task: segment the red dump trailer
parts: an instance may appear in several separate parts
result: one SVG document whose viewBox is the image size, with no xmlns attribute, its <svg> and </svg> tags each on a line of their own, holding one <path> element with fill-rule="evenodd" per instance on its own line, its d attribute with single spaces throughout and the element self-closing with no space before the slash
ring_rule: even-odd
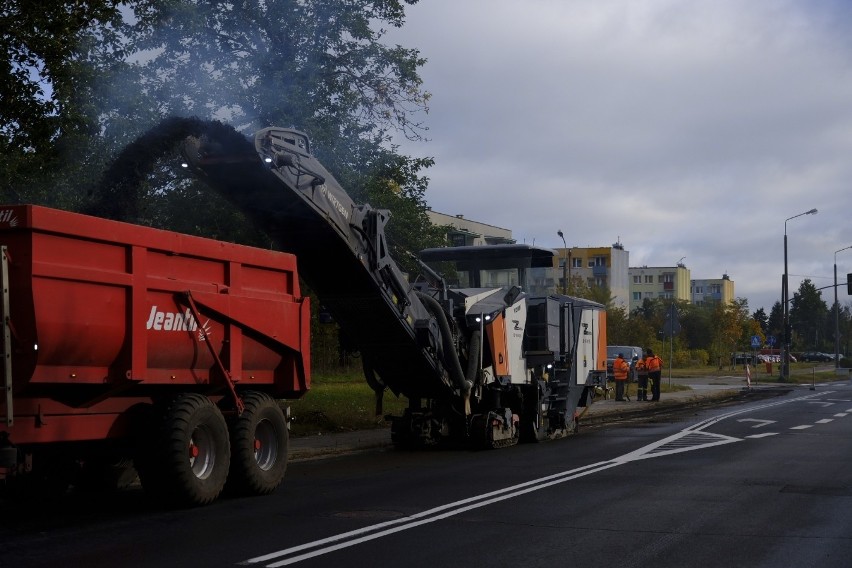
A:
<svg viewBox="0 0 852 568">
<path fill-rule="evenodd" d="M 300 295 L 295 256 L 35 206 L 0 206 L 0 236 L 3 322 L 0 410 L 0 481 L 9 492 L 37 481 L 62 485 L 72 482 L 72 475 L 96 475 L 134 465 L 145 490 L 175 504 L 202 505 L 216 499 L 226 483 L 240 493 L 267 494 L 279 485 L 286 469 L 288 442 L 287 412 L 280 399 L 299 398 L 310 388 L 309 299 Z"/>
</svg>

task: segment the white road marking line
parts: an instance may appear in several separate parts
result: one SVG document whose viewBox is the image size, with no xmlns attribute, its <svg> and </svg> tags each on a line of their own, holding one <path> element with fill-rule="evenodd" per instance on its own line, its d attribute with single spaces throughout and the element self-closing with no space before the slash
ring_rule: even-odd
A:
<svg viewBox="0 0 852 568">
<path fill-rule="evenodd" d="M 764 420 L 748 418 L 745 419 L 741 419 L 737 422 L 754 422 L 758 423 L 751 427 L 754 428 L 760 428 L 770 424 L 777 422 L 773 420 Z"/>
<path fill-rule="evenodd" d="M 767 432 L 763 433 L 751 435 L 746 436 L 746 438 L 755 439 L 778 435 L 778 432 Z"/>
<path fill-rule="evenodd" d="M 805 401 L 829 393 L 821 393 L 767 404 L 748 409 L 741 409 L 711 418 L 690 426 L 680 432 L 610 461 L 597 463 L 556 474 L 433 508 L 413 515 L 365 527 L 242 561 L 239 565 L 265 564 L 268 568 L 276 568 L 292 564 L 423 525 L 448 518 L 471 510 L 576 479 L 638 460 L 668 455 L 740 441 L 741 439 L 702 431 L 706 428 L 726 419 L 742 414 L 793 402 Z M 811 428 L 809 425 L 792 428 L 796 429 Z M 264 564 L 273 560 L 278 561 Z"/>
<path fill-rule="evenodd" d="M 840 418 L 845 417 L 849 414 L 847 413 L 838 413 L 833 416 Z"/>
<path fill-rule="evenodd" d="M 280 567 L 325 554 L 425 524 L 448 518 L 467 511 L 595 473 L 626 463 L 611 461 L 598 463 L 553 475 L 441 506 L 406 517 L 385 522 L 275 552 L 241 562 L 240 565 L 249 565 L 262 563 L 313 548 L 316 550 L 265 565 L 270 568 Z M 339 541 L 345 541 L 321 548 L 318 547 Z M 364 535 L 351 540 L 344 540 L 359 535 Z M 371 532 L 379 529 L 385 529 L 378 532 Z"/>
<path fill-rule="evenodd" d="M 793 427 L 789 428 L 792 430 L 799 430 L 808 429 L 812 427 L 814 425 L 802 425 Z"/>
<path fill-rule="evenodd" d="M 826 418 L 828 419 L 821 419 L 816 421 L 816 424 L 824 424 L 832 422 L 835 419 L 831 418 Z"/>
</svg>

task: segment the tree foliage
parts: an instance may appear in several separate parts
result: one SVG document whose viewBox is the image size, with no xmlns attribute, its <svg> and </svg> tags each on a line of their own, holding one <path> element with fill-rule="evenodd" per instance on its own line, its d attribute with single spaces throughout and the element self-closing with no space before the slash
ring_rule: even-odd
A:
<svg viewBox="0 0 852 568">
<path fill-rule="evenodd" d="M 387 228 L 388 239 L 391 244 L 391 253 L 403 269 L 412 274 L 419 270 L 409 254 L 424 248 L 446 245 L 446 228 L 433 226 L 428 218 L 425 196 L 428 180 L 418 175 L 419 170 L 431 164 L 431 160 L 416 160 L 387 153 L 374 167 L 367 178 L 364 197 L 375 207 L 391 210 L 391 222 Z"/>
<path fill-rule="evenodd" d="M 763 307 L 761 307 L 752 314 L 752 319 L 755 320 L 760 328 L 762 334 L 765 336 L 769 335 L 769 317 L 766 313 Z"/>
<path fill-rule="evenodd" d="M 790 324 L 795 333 L 795 348 L 810 349 L 819 347 L 828 337 L 825 332 L 825 328 L 828 314 L 828 309 L 824 301 L 821 297 L 821 293 L 809 279 L 804 279 L 799 288 L 794 294 L 790 302 L 789 316 Z"/>
<path fill-rule="evenodd" d="M 659 353 L 670 353 L 675 365 L 703 365 L 709 363 L 728 363 L 732 352 L 747 349 L 751 336 L 761 333 L 759 323 L 749 315 L 747 300 L 738 298 L 728 304 L 695 305 L 688 302 L 659 299 L 645 299 L 642 305 L 631 313 L 629 318 L 621 318 L 617 310 L 612 318 L 613 310 L 608 310 L 608 328 L 614 331 L 608 335 L 608 344 L 639 345 Z M 674 335 L 669 335 L 670 326 L 666 324 L 673 309 L 676 323 Z"/>
<path fill-rule="evenodd" d="M 73 209 L 81 201 L 75 193 L 81 182 L 97 175 L 97 165 L 102 165 L 103 159 L 96 156 L 105 150 L 100 141 L 99 102 L 102 98 L 102 87 L 116 69 L 126 66 L 124 43 L 128 26 L 122 20 L 118 0 L 5 0 L 0 9 L 0 43 L 5 57 L 0 64 L 0 101 L 0 196 L 7 202 L 34 202 Z"/>
<path fill-rule="evenodd" d="M 6 57 L 2 63 L 3 80 L 0 84 L 0 149 L 3 154 L 28 155 L 51 154 L 55 142 L 62 136 L 74 133 L 92 133 L 90 100 L 94 96 L 95 76 L 101 65 L 109 65 L 124 54 L 119 36 L 124 27 L 118 8 L 119 0 L 84 1 L 80 0 L 5 0 L 0 11 L 0 44 Z"/>
<path fill-rule="evenodd" d="M 414 250 L 432 238 L 424 211 L 426 179 L 419 172 L 432 162 L 401 156 L 390 143 L 394 131 L 415 139 L 424 135 L 422 122 L 429 100 L 418 72 L 424 62 L 417 50 L 384 43 L 385 27 L 403 26 L 406 5 L 417 0 L 273 0 L 230 3 L 168 0 L 34 1 L 12 0 L 4 4 L 2 41 L 6 51 L 0 133 L 3 172 L 2 197 L 5 202 L 31 202 L 79 210 L 114 154 L 164 117 L 175 115 L 224 120 L 246 134 L 269 125 L 295 127 L 309 133 L 315 153 L 357 201 L 384 197 L 376 188 L 386 179 L 401 188 L 395 199 L 384 199 L 381 206 L 400 210 L 396 217 L 414 225 L 389 230 L 391 240 L 409 239 L 397 245 Z M 239 240 L 251 234 L 220 198 L 191 182 L 176 182 L 166 162 L 141 183 L 140 195 L 145 211 L 156 212 L 139 221 L 204 234 L 212 226 L 237 228 L 232 234 L 216 229 L 215 237 Z M 212 223 L 204 219 L 214 211 L 218 220 Z"/>
</svg>

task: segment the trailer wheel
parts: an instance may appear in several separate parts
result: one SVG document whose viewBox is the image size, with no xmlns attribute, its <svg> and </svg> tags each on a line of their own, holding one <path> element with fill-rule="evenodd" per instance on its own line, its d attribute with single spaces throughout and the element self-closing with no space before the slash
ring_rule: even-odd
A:
<svg viewBox="0 0 852 568">
<path fill-rule="evenodd" d="M 209 504 L 219 496 L 227 479 L 230 459 L 230 446 L 226 422 L 221 412 L 206 396 L 190 393 L 176 397 L 165 412 L 158 437 L 144 466 L 139 471 L 143 486 L 167 503 L 182 506 L 193 506 Z"/>
<path fill-rule="evenodd" d="M 271 493 L 281 484 L 287 467 L 288 449 L 288 431 L 286 419 L 282 410 L 276 401 L 266 394 L 257 392 L 247 392 L 243 397 L 245 408 L 241 415 L 230 423 L 232 456 L 228 489 L 240 494 L 249 495 L 263 495 Z"/>
</svg>

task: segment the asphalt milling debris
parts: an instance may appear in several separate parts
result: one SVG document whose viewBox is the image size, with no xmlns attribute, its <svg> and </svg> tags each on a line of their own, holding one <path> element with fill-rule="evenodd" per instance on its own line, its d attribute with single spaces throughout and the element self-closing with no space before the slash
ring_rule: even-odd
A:
<svg viewBox="0 0 852 568">
<path fill-rule="evenodd" d="M 631 385 L 629 401 L 616 401 L 612 398 L 596 397 L 594 403 L 584 409 L 580 407 L 580 433 L 585 428 L 596 428 L 628 422 L 656 421 L 710 406 L 719 406 L 785 394 L 795 388 L 801 388 L 805 385 L 777 385 L 755 384 L 748 388 L 743 377 L 729 377 L 711 380 L 677 380 L 681 384 L 687 384 L 691 389 L 663 393 L 659 402 L 638 401 L 635 397 L 635 384 Z M 289 443 L 289 461 L 300 461 L 326 458 L 356 452 L 392 447 L 389 427 L 372 429 L 291 437 Z"/>
</svg>

